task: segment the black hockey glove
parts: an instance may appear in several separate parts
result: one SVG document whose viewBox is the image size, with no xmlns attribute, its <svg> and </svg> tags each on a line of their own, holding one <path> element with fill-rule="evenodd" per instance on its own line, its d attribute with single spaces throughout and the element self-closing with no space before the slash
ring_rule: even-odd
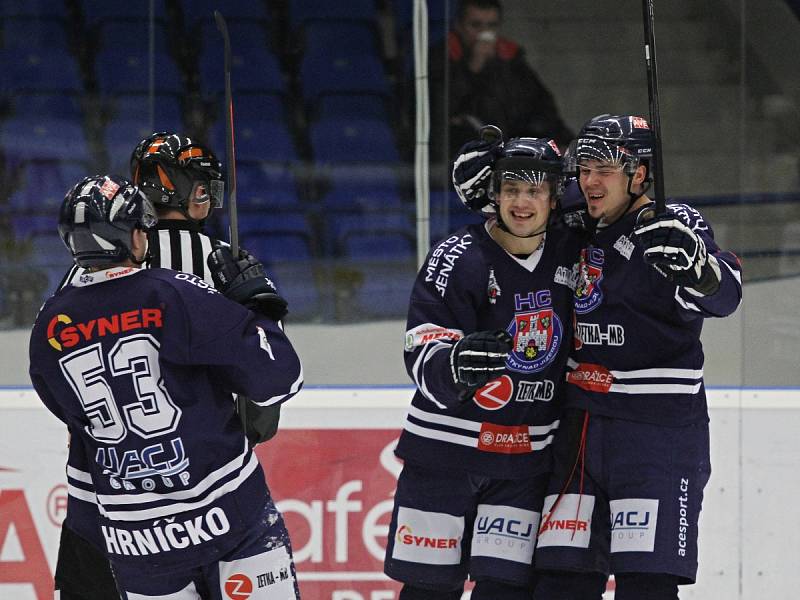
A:
<svg viewBox="0 0 800 600">
<path fill-rule="evenodd" d="M 645 262 L 652 265 L 661 273 L 676 285 L 692 289 L 704 296 L 713 294 L 720 288 L 721 274 L 719 264 L 713 256 L 709 256 L 704 242 L 691 228 L 673 214 L 669 213 L 650 218 L 653 212 L 645 208 L 639 215 L 634 231 L 638 243 L 643 249 Z"/>
<path fill-rule="evenodd" d="M 450 363 L 452 376 L 456 385 L 461 391 L 462 400 L 468 399 L 474 391 L 485 384 L 490 380 L 499 376 L 505 371 L 506 360 L 512 348 L 513 338 L 504 330 L 474 332 L 460 339 L 453 347 L 450 354 Z"/>
<path fill-rule="evenodd" d="M 565 187 L 565 192 L 559 200 L 559 214 L 563 223 L 570 229 L 581 232 L 593 233 L 597 227 L 598 220 L 591 217 L 588 212 L 588 207 L 585 199 L 576 180 L 571 180 Z"/>
<path fill-rule="evenodd" d="M 475 140 L 467 143 L 461 147 L 453 165 L 452 178 L 454 187 L 463 204 L 470 210 L 479 211 L 490 202 L 489 191 L 492 177 L 494 161 L 500 154 L 504 143 L 499 139 L 492 141 Z"/>
<path fill-rule="evenodd" d="M 286 300 L 278 294 L 272 281 L 266 276 L 263 265 L 254 257 L 245 250 L 240 249 L 238 261 L 234 259 L 229 247 L 221 246 L 213 251 L 208 258 L 208 264 L 216 288 L 228 298 L 266 316 L 275 321 L 283 319 L 288 312 Z"/>
</svg>

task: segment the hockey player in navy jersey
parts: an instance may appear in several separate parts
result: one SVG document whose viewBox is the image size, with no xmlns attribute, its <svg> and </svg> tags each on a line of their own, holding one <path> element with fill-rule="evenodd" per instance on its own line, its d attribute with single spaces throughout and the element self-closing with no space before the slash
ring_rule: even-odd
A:
<svg viewBox="0 0 800 600">
<path fill-rule="evenodd" d="M 215 285 L 208 263 L 208 258 L 214 250 L 225 243 L 205 235 L 204 225 L 215 208 L 220 208 L 223 200 L 224 183 L 221 164 L 212 150 L 195 139 L 171 131 L 160 131 L 149 135 L 137 144 L 130 157 L 130 174 L 133 181 L 153 203 L 158 219 L 157 225 L 148 231 L 148 257 L 143 267 L 163 267 L 194 274 L 210 285 Z M 67 517 L 62 528 L 55 574 L 56 589 L 60 591 L 61 600 L 105 600 L 115 588 L 106 557 L 97 549 L 103 547 L 98 531 L 82 529 L 82 524 L 94 522 L 88 515 L 95 513 L 94 492 L 88 479 L 87 457 L 82 456 L 81 447 L 72 445 L 69 450 L 67 476 L 69 494 Z M 254 444 L 268 440 L 277 432 L 281 405 L 257 406 L 240 395 L 236 400 L 237 409 L 248 437 Z M 260 294 L 259 311 L 275 320 L 282 320 L 287 313 L 287 302 L 275 291 L 271 294 Z M 68 273 L 60 287 L 79 281 L 85 269 L 76 263 Z M 243 250 L 241 259 L 252 260 Z"/>
<path fill-rule="evenodd" d="M 120 177 L 85 178 L 64 199 L 58 229 L 78 264 L 87 269 L 77 281 L 60 290 L 44 304 L 30 337 L 30 375 L 43 403 L 71 428 L 72 438 L 91 457 L 90 472 L 100 516 L 100 531 L 122 598 L 222 599 L 226 589 L 254 589 L 251 598 L 294 598 L 298 595 L 288 536 L 269 494 L 262 471 L 243 433 L 229 393 L 244 393 L 261 405 L 280 404 L 296 393 L 302 384 L 302 368 L 279 323 L 242 307 L 245 302 L 258 310 L 260 295 L 273 292 L 259 262 L 235 260 L 226 247 L 213 251 L 209 260 L 212 277 L 221 293 L 195 275 L 160 269 L 139 269 L 148 251 L 146 230 L 156 222 L 153 206 L 139 189 Z"/>
<path fill-rule="evenodd" d="M 385 573 L 403 583 L 400 600 L 459 599 L 467 576 L 476 581 L 472 600 L 530 598 L 533 572 L 531 561 L 551 461 L 550 446 L 559 423 L 563 376 L 572 335 L 572 271 L 582 241 L 555 225 L 555 209 L 562 184 L 560 152 L 552 139 L 517 138 L 502 142 L 472 142 L 464 147 L 454 166 L 453 183 L 466 206 L 489 216 L 485 223 L 462 228 L 434 246 L 419 273 L 411 295 L 405 346 L 405 365 L 417 388 L 395 453 L 405 462 L 398 482 L 385 559 Z"/>
<path fill-rule="evenodd" d="M 610 572 L 616 575 L 616 600 L 675 600 L 679 584 L 693 583 L 696 577 L 698 521 L 705 486 L 710 474 L 708 416 L 703 379 L 703 352 L 699 336 L 705 318 L 727 316 L 737 309 L 742 295 L 740 264 L 736 256 L 717 247 L 710 224 L 695 209 L 683 204 L 668 204 L 665 214 L 656 215 L 648 195 L 653 139 L 646 119 L 636 116 L 599 115 L 586 123 L 577 137 L 574 155 L 588 216 L 596 225 L 591 242 L 582 250 L 574 301 L 576 319 L 574 345 L 567 374 L 566 412 L 554 448 L 559 476 L 554 477 L 545 505 L 534 565 L 543 571 L 534 597 L 538 600 L 599 600 Z"/>
</svg>

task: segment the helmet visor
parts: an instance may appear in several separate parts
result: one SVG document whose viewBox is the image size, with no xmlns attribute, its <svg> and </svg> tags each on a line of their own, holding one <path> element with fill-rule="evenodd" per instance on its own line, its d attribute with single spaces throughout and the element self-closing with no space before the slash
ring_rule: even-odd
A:
<svg viewBox="0 0 800 600">
<path fill-rule="evenodd" d="M 210 202 L 210 208 L 220 208 L 223 206 L 224 188 L 224 181 L 211 179 L 211 180 L 194 181 L 189 199 L 193 204 L 203 204 Z"/>
</svg>

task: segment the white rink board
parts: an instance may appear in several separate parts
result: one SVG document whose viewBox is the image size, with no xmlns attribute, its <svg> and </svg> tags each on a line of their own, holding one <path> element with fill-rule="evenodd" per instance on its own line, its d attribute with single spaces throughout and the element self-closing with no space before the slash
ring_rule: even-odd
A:
<svg viewBox="0 0 800 600">
<path fill-rule="evenodd" d="M 800 443 L 796 442 L 800 424 L 800 389 L 710 389 L 713 476 L 708 484 L 701 521 L 699 584 L 682 588 L 680 598 L 773 599 L 794 598 L 800 586 L 800 569 L 796 566 L 800 551 L 800 502 L 800 479 L 796 473 L 800 460 Z M 51 573 L 55 563 L 62 508 L 59 500 L 66 456 L 64 426 L 46 411 L 30 388 L 8 388 L 0 390 L 0 583 L 5 564 L 26 559 L 24 548 L 30 547 L 20 539 L 13 527 L 5 533 L 2 524 L 19 516 L 20 504 L 3 502 L 14 494 L 23 495 Z M 307 388 L 284 407 L 280 427 L 289 430 L 355 429 L 369 435 L 369 429 L 400 429 L 412 391 L 411 387 L 347 388 Z M 0 584 L 0 600 L 44 600 L 41 587 L 37 597 L 32 584 Z M 302 564 L 298 572 L 303 580 Z"/>
</svg>

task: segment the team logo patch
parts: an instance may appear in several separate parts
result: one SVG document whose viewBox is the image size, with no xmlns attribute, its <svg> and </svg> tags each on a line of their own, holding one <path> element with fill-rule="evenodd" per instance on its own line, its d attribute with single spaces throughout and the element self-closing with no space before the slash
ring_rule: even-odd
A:
<svg viewBox="0 0 800 600">
<path fill-rule="evenodd" d="M 239 573 L 230 576 L 224 584 L 226 596 L 232 600 L 245 600 L 250 597 L 253 591 L 253 583 L 246 575 Z"/>
<path fill-rule="evenodd" d="M 611 535 L 610 552 L 654 552 L 659 499 L 625 498 L 610 501 L 611 524 Z"/>
<path fill-rule="evenodd" d="M 490 381 L 475 392 L 473 399 L 478 406 L 486 410 L 498 410 L 502 408 L 509 402 L 513 395 L 513 383 L 511 379 L 507 374 Z"/>
<path fill-rule="evenodd" d="M 614 380 L 613 376 L 609 370 L 601 365 L 586 363 L 579 363 L 574 370 L 567 373 L 567 382 L 576 385 L 585 390 L 592 392 L 607 393 L 609 392 Z"/>
<path fill-rule="evenodd" d="M 471 549 L 471 556 L 483 556 L 513 561 L 525 564 L 530 564 L 532 558 L 540 517 L 539 513 L 510 506 L 498 505 L 479 504 L 473 534 Z"/>
<path fill-rule="evenodd" d="M 604 254 L 601 249 L 589 247 L 582 250 L 577 267 L 578 273 L 578 279 L 574 294 L 574 303 L 575 313 L 584 314 L 593 310 L 603 301 L 603 293 L 601 287 L 603 276 Z"/>
<path fill-rule="evenodd" d="M 400 506 L 397 515 L 397 526 L 392 554 L 393 558 L 410 562 L 441 565 L 458 565 L 461 560 L 461 542 L 464 531 L 464 516 L 459 517 L 444 513 L 426 511 Z"/>
<path fill-rule="evenodd" d="M 532 448 L 529 430 L 527 425 L 511 426 L 506 426 L 489 423 L 482 423 L 478 439 L 478 449 L 482 451 L 489 452 L 507 454 L 515 454 L 528 453 L 532 452 Z"/>
<path fill-rule="evenodd" d="M 509 369 L 523 373 L 530 373 L 540 371 L 552 362 L 557 355 L 563 338 L 563 327 L 560 320 L 552 308 L 544 308 L 534 311 L 516 314 L 509 331 L 513 338 L 513 349 L 508 358 L 507 365 Z"/>
</svg>

